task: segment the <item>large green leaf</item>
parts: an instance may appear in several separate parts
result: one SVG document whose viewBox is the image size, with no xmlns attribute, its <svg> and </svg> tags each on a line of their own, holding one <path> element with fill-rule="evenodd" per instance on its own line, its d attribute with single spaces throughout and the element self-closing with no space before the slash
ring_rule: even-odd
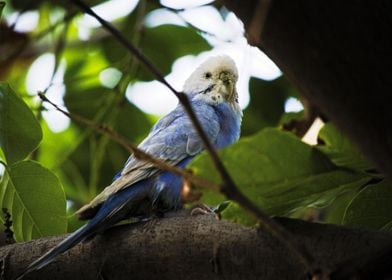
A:
<svg viewBox="0 0 392 280">
<path fill-rule="evenodd" d="M 37 120 L 29 108 L 20 97 L 15 94 L 8 84 L 4 83 L 0 83 L 0 145 L 9 164 L 25 158 L 30 153 L 38 146 L 42 138 L 42 133 L 41 128 Z"/>
<path fill-rule="evenodd" d="M 1 208 L 7 208 L 10 213 L 13 224 L 14 238 L 18 241 L 25 241 L 40 237 L 65 233 L 67 228 L 66 209 L 66 201 L 64 192 L 58 179 L 53 173 L 36 162 L 32 161 L 21 161 L 10 166 L 4 176 L 1 184 L 0 195 L 0 202 Z"/>
<path fill-rule="evenodd" d="M 322 207 L 328 205 L 339 195 L 349 190 L 355 189 L 369 181 L 369 177 L 363 174 L 339 169 L 329 161 L 329 159 L 316 149 L 302 142 L 296 137 L 290 133 L 280 131 L 276 129 L 268 128 L 253 136 L 242 139 L 237 143 L 223 150 L 219 153 L 226 167 L 241 190 L 255 203 L 270 214 L 277 215 L 286 214 L 303 207 Z M 202 154 L 193 161 L 190 166 L 196 174 L 214 181 L 218 183 L 220 180 L 207 154 Z M 215 204 L 224 198 L 208 190 L 205 202 Z"/>
<path fill-rule="evenodd" d="M 327 123 L 320 131 L 318 137 L 323 144 L 317 146 L 320 150 L 326 154 L 336 165 L 344 167 L 351 168 L 359 170 L 364 170 L 373 169 L 374 165 L 368 161 L 358 149 L 333 125 L 331 123 Z"/>
<path fill-rule="evenodd" d="M 372 184 L 367 186 L 358 193 L 352 200 L 346 209 L 343 221 L 344 224 L 352 226 L 358 226 L 376 229 L 385 229 L 392 230 L 392 182 L 389 180 L 384 180 L 376 184 Z"/>
</svg>

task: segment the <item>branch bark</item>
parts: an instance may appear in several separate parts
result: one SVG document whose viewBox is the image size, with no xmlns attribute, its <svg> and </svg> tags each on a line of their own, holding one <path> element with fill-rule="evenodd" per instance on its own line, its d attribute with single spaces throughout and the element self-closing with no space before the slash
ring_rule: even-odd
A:
<svg viewBox="0 0 392 280">
<path fill-rule="evenodd" d="M 24 279 L 176 279 L 306 279 L 306 269 L 296 256 L 289 252 L 284 245 L 266 230 L 245 227 L 225 221 L 217 221 L 213 216 L 176 216 L 136 225 L 126 225 L 115 227 L 85 243 L 80 244 L 61 256 L 53 263 L 39 271 L 30 274 Z M 284 218 L 274 219 L 295 237 L 306 245 L 314 254 L 320 267 L 333 269 L 341 263 L 355 256 L 366 254 L 392 243 L 392 235 L 387 233 L 353 229 L 331 225 L 319 224 Z M 24 243 L 8 245 L 0 248 L 1 271 L 1 279 L 14 279 L 30 263 L 65 237 L 44 238 Z"/>
</svg>

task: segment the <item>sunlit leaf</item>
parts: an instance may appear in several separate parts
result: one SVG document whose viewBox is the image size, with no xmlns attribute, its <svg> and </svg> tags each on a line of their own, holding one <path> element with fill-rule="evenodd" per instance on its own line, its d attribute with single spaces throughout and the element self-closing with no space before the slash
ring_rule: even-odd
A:
<svg viewBox="0 0 392 280">
<path fill-rule="evenodd" d="M 66 212 L 66 202 L 64 192 L 58 179 L 53 173 L 36 162 L 30 161 L 22 161 L 11 165 L 5 175 L 1 184 L 0 195 L 0 202 L 1 208 L 7 208 L 10 213 L 13 224 L 12 227 L 16 241 L 25 241 L 40 237 L 61 234 L 66 232 L 67 225 Z"/>
<path fill-rule="evenodd" d="M 18 97 L 14 91 L 5 83 L 0 83 L 0 145 L 9 164 L 25 158 L 30 153 L 38 146 L 42 138 L 42 132 L 39 124 L 32 112 L 20 97 Z"/>
<path fill-rule="evenodd" d="M 357 226 L 376 229 L 391 229 L 392 221 L 392 182 L 388 180 L 384 180 L 376 184 L 372 184 L 367 186 L 358 193 L 352 200 L 346 209 L 343 221 L 344 224 L 352 226 Z"/>
<path fill-rule="evenodd" d="M 254 203 L 270 214 L 275 215 L 286 214 L 303 207 L 324 207 L 330 204 L 336 196 L 349 190 L 356 189 L 368 182 L 370 178 L 362 174 L 339 169 L 334 165 L 318 150 L 302 142 L 296 137 L 290 133 L 280 131 L 276 129 L 265 129 L 252 137 L 244 138 L 230 147 L 220 151 L 220 156 L 239 187 Z M 220 180 L 207 154 L 201 154 L 191 164 L 194 173 L 219 183 Z M 223 195 L 213 194 L 209 191 L 205 197 L 206 203 L 213 204 L 224 200 Z"/>
<path fill-rule="evenodd" d="M 84 89 L 98 88 L 101 85 L 99 77 L 99 73 L 110 66 L 101 51 L 99 43 L 90 43 L 75 47 L 67 47 L 64 51 L 64 56 L 67 66 L 64 77 L 64 82 L 67 87 L 67 92 L 80 91 Z"/>
</svg>

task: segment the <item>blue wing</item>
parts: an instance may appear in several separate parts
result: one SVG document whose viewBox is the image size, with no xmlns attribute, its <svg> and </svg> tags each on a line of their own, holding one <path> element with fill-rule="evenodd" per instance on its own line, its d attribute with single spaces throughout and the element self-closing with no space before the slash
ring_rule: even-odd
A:
<svg viewBox="0 0 392 280">
<path fill-rule="evenodd" d="M 180 104 L 176 109 L 164 117 L 155 125 L 150 133 L 147 137 L 139 146 L 140 149 L 155 157 L 174 165 L 189 157 L 197 154 L 203 149 L 203 145 L 189 118 Z M 160 170 L 151 163 L 137 159 L 135 156 L 131 155 L 117 179 L 93 200 L 88 204 L 81 208 L 77 213 L 82 218 L 87 212 L 101 204 L 113 194 L 142 180 L 148 178 L 157 174 Z M 210 106 L 202 102 L 194 102 L 193 106 L 196 114 L 209 139 L 214 143 L 219 133 L 220 125 L 215 110 Z"/>
</svg>

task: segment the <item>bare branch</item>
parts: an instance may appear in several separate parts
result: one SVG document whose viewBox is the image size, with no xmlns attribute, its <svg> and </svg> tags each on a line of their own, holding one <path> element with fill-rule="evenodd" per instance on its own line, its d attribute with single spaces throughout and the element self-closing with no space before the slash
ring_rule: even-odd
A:
<svg viewBox="0 0 392 280">
<path fill-rule="evenodd" d="M 270 218 L 267 214 L 262 211 L 245 196 L 241 193 L 226 169 L 213 146 L 209 140 L 195 114 L 192 109 L 189 99 L 185 93 L 176 91 L 166 80 L 157 67 L 116 28 L 96 14 L 86 3 L 81 0 L 72 0 L 72 2 L 80 8 L 84 12 L 90 15 L 100 22 L 103 27 L 113 35 L 113 37 L 140 60 L 158 80 L 168 87 L 177 97 L 184 108 L 198 133 L 218 172 L 224 184 L 221 186 L 220 191 L 226 195 L 230 199 L 239 203 L 245 209 L 255 216 L 267 228 L 277 236 L 281 241 L 284 244 L 297 255 L 311 273 L 316 270 L 313 266 L 314 261 L 312 256 L 304 246 L 296 241 L 292 236 Z"/>
<path fill-rule="evenodd" d="M 185 213 L 180 216 L 178 210 L 173 216 L 147 223 L 130 224 L 110 228 L 103 235 L 98 235 L 90 241 L 79 244 L 49 265 L 26 276 L 24 280 L 39 279 L 82 279 L 86 280 L 109 279 L 133 279 L 161 279 L 212 280 L 261 279 L 265 280 L 286 279 L 306 279 L 306 269 L 291 252 L 267 230 L 246 227 L 226 221 L 218 221 L 211 215 L 190 216 Z M 283 218 L 274 218 L 280 224 L 298 240 L 314 250 L 321 267 L 327 267 L 333 271 L 338 269 L 330 279 L 391 279 L 390 261 L 392 254 L 390 248 L 392 237 L 391 233 L 348 228 L 334 225 L 304 222 L 305 221 Z M 42 238 L 37 240 L 0 247 L 0 258 L 3 262 L 1 273 L 4 279 L 13 279 L 33 261 L 42 254 L 65 238 L 64 236 Z M 376 252 L 384 253 L 377 263 L 369 263 L 369 256 L 374 256 Z M 107 277 L 99 277 L 99 273 Z"/>
</svg>

